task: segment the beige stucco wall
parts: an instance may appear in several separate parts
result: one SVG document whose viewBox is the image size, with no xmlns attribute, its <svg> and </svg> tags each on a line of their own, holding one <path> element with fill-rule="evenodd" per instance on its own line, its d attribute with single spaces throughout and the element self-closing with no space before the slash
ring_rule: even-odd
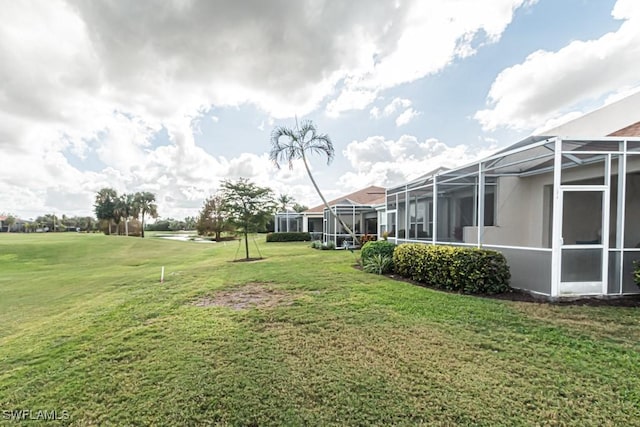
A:
<svg viewBox="0 0 640 427">
<path fill-rule="evenodd" d="M 553 183 L 553 173 L 547 173 L 529 177 L 503 177 L 498 180 L 496 203 L 496 226 L 484 227 L 483 244 L 537 247 L 550 247 L 550 230 L 551 210 L 550 187 Z M 600 163 L 587 166 L 563 170 L 563 183 L 581 181 L 601 177 L 604 170 Z M 633 240 L 640 235 L 640 222 L 626 220 L 625 238 Z M 463 236 L 466 243 L 477 243 L 477 227 L 465 227 Z M 584 210 L 584 225 L 591 227 L 594 233 L 598 227 L 588 222 L 589 218 L 593 219 L 597 217 L 584 206 L 575 206 L 577 211 Z M 640 170 L 640 156 L 630 156 L 627 167 L 627 173 Z M 640 212 L 640 198 L 628 198 L 627 213 Z M 640 186 L 640 178 L 632 175 L 627 184 L 627 192 L 633 191 L 634 186 Z M 611 230 L 614 226 L 616 201 L 612 200 Z M 575 240 L 575 235 L 566 237 Z M 625 244 L 631 245 L 632 241 Z"/>
</svg>

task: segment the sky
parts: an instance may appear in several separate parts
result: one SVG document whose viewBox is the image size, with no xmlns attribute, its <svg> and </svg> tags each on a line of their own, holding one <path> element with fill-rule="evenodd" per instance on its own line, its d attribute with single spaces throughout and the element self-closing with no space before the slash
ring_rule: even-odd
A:
<svg viewBox="0 0 640 427">
<path fill-rule="evenodd" d="M 335 159 L 329 166 L 321 156 L 310 159 L 313 173 L 328 200 L 370 185 L 393 186 L 442 166 L 453 167 L 474 161 L 542 129 L 555 125 L 640 90 L 640 1 L 634 0 L 413 0 L 366 1 L 362 0 L 139 0 L 134 2 L 122 0 L 0 0 L 0 211 L 28 219 L 45 214 L 92 215 L 96 191 L 108 186 L 123 194 L 147 190 L 156 194 L 160 217 L 182 218 L 198 214 L 205 198 L 216 191 L 221 179 L 247 178 L 310 207 L 320 203 L 301 163 L 279 169 L 269 161 L 270 135 L 275 126 L 294 127 L 297 120 L 311 120 L 334 141 Z"/>
</svg>

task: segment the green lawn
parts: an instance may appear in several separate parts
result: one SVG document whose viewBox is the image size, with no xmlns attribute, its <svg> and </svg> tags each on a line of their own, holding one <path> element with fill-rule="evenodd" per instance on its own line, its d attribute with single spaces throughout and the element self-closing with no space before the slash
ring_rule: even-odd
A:
<svg viewBox="0 0 640 427">
<path fill-rule="evenodd" d="M 145 239 L 71 233 L 22 235 L 2 233 L 0 237 L 0 425 L 6 411 L 21 409 L 68 411 L 73 425 L 369 425 L 410 424 L 447 425 L 640 425 L 640 312 L 632 308 L 560 306 L 507 302 L 438 292 L 353 270 L 354 255 L 346 251 L 314 251 L 306 244 L 257 242 L 265 260 L 251 263 L 233 263 L 238 243 L 217 244 L 171 241 L 150 236 Z M 239 309 L 214 305 L 198 306 L 194 302 L 215 300 L 216 295 L 240 290 L 263 289 L 265 297 L 278 296 L 277 305 Z M 162 265 L 166 268 L 164 284 L 158 283 Z"/>
</svg>

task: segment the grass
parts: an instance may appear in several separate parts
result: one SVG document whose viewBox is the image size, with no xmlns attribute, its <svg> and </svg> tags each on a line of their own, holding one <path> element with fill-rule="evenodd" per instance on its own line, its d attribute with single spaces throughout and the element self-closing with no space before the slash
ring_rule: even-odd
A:
<svg viewBox="0 0 640 427">
<path fill-rule="evenodd" d="M 22 235 L 0 234 L 0 424 L 6 411 L 19 409 L 68 411 L 72 425 L 378 425 L 399 424 L 464 425 L 640 425 L 640 318 L 635 308 L 568 306 L 507 302 L 432 291 L 353 269 L 354 256 L 347 251 L 314 251 L 303 243 L 258 243 L 265 260 L 249 263 L 233 263 L 238 243 L 216 244 L 170 241 L 149 236 L 145 239 L 71 233 Z M 215 296 L 218 290 L 229 291 L 256 282 L 289 298 L 287 305 L 239 310 L 217 306 L 195 306 L 194 300 Z M 165 283 L 159 283 L 160 267 L 166 266 Z"/>
</svg>

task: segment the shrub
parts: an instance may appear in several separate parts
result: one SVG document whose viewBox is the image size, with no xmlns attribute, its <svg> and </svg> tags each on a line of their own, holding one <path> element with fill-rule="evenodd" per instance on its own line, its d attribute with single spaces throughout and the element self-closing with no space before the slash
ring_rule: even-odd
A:
<svg viewBox="0 0 640 427">
<path fill-rule="evenodd" d="M 634 264 L 634 273 L 633 271 L 634 279 L 635 283 L 639 286 L 640 286 L 640 261 L 635 261 Z"/>
<path fill-rule="evenodd" d="M 336 248 L 335 242 L 333 241 L 329 241 L 325 244 L 322 244 L 321 249 L 324 250 L 335 250 Z"/>
<path fill-rule="evenodd" d="M 383 240 L 379 241 L 372 241 L 368 242 L 362 246 L 361 253 L 361 258 L 364 266 L 367 262 L 371 258 L 375 255 L 378 254 L 385 256 L 387 256 L 392 259 L 394 251 L 396 245 L 388 241 Z M 393 264 L 390 268 L 393 269 Z"/>
<path fill-rule="evenodd" d="M 266 242 L 290 242 L 307 241 L 311 241 L 311 235 L 307 232 L 278 232 L 276 233 L 268 233 L 266 237 Z"/>
<path fill-rule="evenodd" d="M 325 244 L 320 240 L 315 240 L 311 243 L 310 247 L 314 249 L 325 250 L 332 250 L 336 247 L 334 242 L 330 241 L 326 244 Z"/>
<path fill-rule="evenodd" d="M 366 262 L 364 262 L 363 269 L 365 272 L 378 274 L 379 275 L 387 273 L 391 271 L 393 264 L 392 257 L 378 253 L 368 258 Z"/>
<path fill-rule="evenodd" d="M 376 235 L 372 235 L 366 234 L 362 236 L 361 236 L 359 240 L 361 245 L 362 246 L 368 242 L 371 241 L 377 241 L 377 237 Z"/>
<path fill-rule="evenodd" d="M 499 252 L 481 249 L 446 246 L 438 246 L 419 244 L 401 244 L 394 250 L 393 261 L 395 272 L 402 276 L 434 287 L 463 293 L 482 294 L 493 294 L 509 291 L 510 272 L 504 256 Z"/>
</svg>

